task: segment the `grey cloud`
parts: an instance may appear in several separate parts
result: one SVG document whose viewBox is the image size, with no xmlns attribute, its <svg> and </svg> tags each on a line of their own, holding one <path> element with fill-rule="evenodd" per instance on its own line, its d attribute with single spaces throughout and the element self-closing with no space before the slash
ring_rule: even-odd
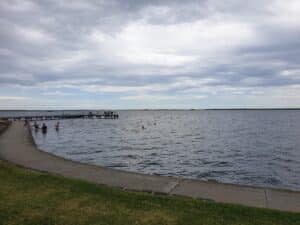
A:
<svg viewBox="0 0 300 225">
<path fill-rule="evenodd" d="M 178 78 L 184 77 L 196 80 L 210 78 L 215 80 L 205 84 L 209 86 L 220 86 L 224 85 L 236 87 L 267 86 L 284 86 L 292 84 L 300 84 L 300 80 L 293 80 L 288 77 L 279 76 L 282 70 L 292 68 L 298 68 L 300 57 L 299 41 L 300 27 L 282 27 L 268 19 L 270 17 L 268 7 L 271 1 L 228 1 L 224 2 L 216 1 L 152 1 L 116 0 L 114 1 L 76 1 L 72 3 L 68 1 L 31 1 L 28 7 L 21 10 L 11 6 L 18 3 L 11 1 L 3 1 L 0 5 L 0 48 L 12 54 L 0 54 L 0 86 L 15 84 L 23 86 L 36 86 L 48 82 L 66 80 L 87 79 L 82 85 L 101 85 L 132 86 L 161 84 L 165 85 L 176 82 Z M 204 69 L 196 69 L 203 65 L 202 61 L 193 62 L 191 66 L 197 68 L 187 72 L 176 72 L 176 67 L 143 64 L 139 65 L 132 65 L 111 61 L 113 62 L 105 63 L 106 46 L 101 46 L 96 56 L 92 53 L 93 47 L 86 41 L 93 30 L 98 30 L 112 37 L 118 35 L 127 24 L 142 19 L 147 23 L 154 25 L 164 25 L 184 23 L 201 20 L 214 19 L 220 17 L 227 19 L 225 20 L 242 22 L 251 26 L 259 37 L 259 41 L 249 42 L 226 55 L 226 63 L 222 62 L 219 57 L 214 58 L 212 65 L 204 65 Z M 72 63 L 66 68 L 59 69 L 54 66 L 60 56 L 63 60 L 86 50 L 88 55 L 86 59 Z M 8 78 L 2 74 L 14 74 L 29 73 L 33 75 L 33 81 L 20 78 Z M 170 91 L 175 91 L 193 88 L 193 85 L 183 85 L 179 87 L 170 88 Z M 38 43 L 36 35 L 45 35 L 50 40 Z M 28 34 L 28 39 L 20 31 L 22 29 L 38 33 Z M 172 71 L 167 76 L 163 76 L 166 71 Z M 96 82 L 91 79 L 102 78 Z M 165 10 L 160 13 L 159 8 Z M 121 52 L 125 50 L 117 49 Z M 142 74 L 147 71 L 147 75 Z"/>
</svg>

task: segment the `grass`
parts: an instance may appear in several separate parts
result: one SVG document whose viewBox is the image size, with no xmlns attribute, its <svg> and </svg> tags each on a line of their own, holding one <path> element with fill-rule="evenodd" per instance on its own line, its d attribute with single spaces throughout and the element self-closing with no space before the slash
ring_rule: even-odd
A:
<svg viewBox="0 0 300 225">
<path fill-rule="evenodd" d="M 27 169 L 20 168 L 0 160 L 0 224 L 20 225 L 24 224 L 33 225 L 68 224 L 73 225 L 86 224 L 90 225 L 95 224 L 113 224 L 117 225 L 136 224 L 152 224 L 156 225 L 165 224 L 185 224 L 189 225 L 196 224 L 214 225 L 219 224 L 250 225 L 276 224 L 289 225 L 300 225 L 300 213 L 295 213 L 283 212 L 272 210 L 247 207 L 236 205 L 215 203 L 211 202 L 178 197 L 163 196 L 144 193 L 129 192 L 90 183 L 32 171 Z"/>
</svg>

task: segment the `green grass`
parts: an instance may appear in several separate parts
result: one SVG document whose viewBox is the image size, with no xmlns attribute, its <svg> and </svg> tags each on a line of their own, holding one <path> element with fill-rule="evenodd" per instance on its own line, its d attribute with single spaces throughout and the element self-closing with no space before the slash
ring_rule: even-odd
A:
<svg viewBox="0 0 300 225">
<path fill-rule="evenodd" d="M 0 224 L 14 224 L 19 225 L 26 224 L 30 225 L 67 224 L 73 225 L 82 224 L 114 224 L 118 225 L 135 224 L 188 224 L 186 225 L 198 224 L 213 225 L 211 224 L 260 225 L 267 224 L 300 225 L 300 214 L 261 209 L 228 204 L 222 204 L 186 198 L 154 195 L 145 193 L 126 192 L 121 190 L 93 184 L 87 182 L 59 177 L 16 167 L 16 166 L 0 161 Z"/>
</svg>

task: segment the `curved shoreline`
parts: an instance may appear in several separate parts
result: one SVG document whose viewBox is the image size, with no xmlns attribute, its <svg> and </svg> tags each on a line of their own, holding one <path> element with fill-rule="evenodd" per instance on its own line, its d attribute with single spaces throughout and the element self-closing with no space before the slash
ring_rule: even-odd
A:
<svg viewBox="0 0 300 225">
<path fill-rule="evenodd" d="M 212 200 L 216 202 L 232 203 L 264 208 L 276 209 L 286 211 L 300 212 L 300 192 L 278 189 L 247 186 L 206 181 L 151 175 L 129 172 L 92 165 L 73 161 L 56 156 L 38 149 L 29 130 L 20 122 L 14 122 L 8 128 L 0 137 L 0 158 L 20 166 L 43 172 L 47 172 L 73 178 L 80 179 L 112 187 L 116 187 L 128 190 L 150 192 L 163 194 L 184 196 L 188 197 Z"/>
<path fill-rule="evenodd" d="M 10 124 L 10 122 L 9 121 L 0 119 L 0 135 L 5 132 L 6 128 L 7 129 Z"/>
</svg>

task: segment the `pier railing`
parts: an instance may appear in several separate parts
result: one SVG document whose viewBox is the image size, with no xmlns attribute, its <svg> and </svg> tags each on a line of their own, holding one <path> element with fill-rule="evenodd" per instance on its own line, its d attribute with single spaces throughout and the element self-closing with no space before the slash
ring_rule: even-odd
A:
<svg viewBox="0 0 300 225">
<path fill-rule="evenodd" d="M 43 115 L 19 116 L 15 116 L 3 117 L 2 119 L 13 121 L 19 120 L 23 121 L 27 120 L 30 121 L 47 120 L 51 120 L 70 119 L 80 119 L 78 118 L 87 119 L 118 119 L 119 117 L 120 116 L 116 113 L 111 111 L 105 111 L 103 114 L 95 113 L 90 112 L 86 114 L 71 114 L 51 115 Z"/>
</svg>

